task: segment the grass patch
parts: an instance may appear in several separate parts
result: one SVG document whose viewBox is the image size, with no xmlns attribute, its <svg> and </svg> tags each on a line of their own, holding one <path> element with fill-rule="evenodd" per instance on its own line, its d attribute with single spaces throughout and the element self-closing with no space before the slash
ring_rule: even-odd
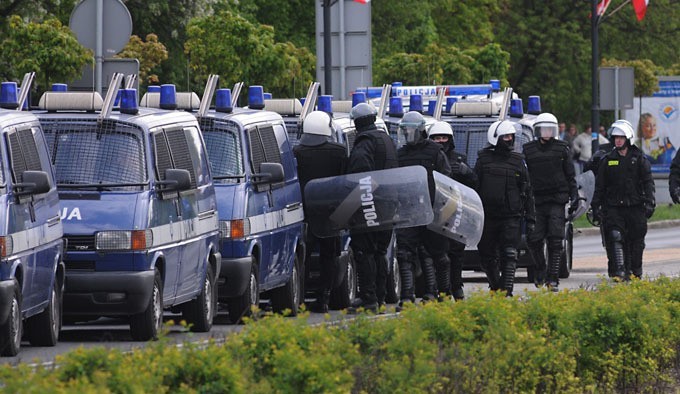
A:
<svg viewBox="0 0 680 394">
<path fill-rule="evenodd" d="M 671 220 L 680 219 L 680 205 L 666 204 L 661 204 L 657 206 L 653 215 L 649 220 L 650 222 L 667 220 Z M 574 221 L 574 228 L 586 228 L 593 227 L 587 220 L 586 215 L 583 215 Z"/>
</svg>

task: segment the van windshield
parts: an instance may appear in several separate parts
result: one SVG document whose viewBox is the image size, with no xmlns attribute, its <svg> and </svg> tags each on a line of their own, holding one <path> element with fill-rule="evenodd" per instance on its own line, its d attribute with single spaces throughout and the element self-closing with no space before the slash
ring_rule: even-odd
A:
<svg viewBox="0 0 680 394">
<path fill-rule="evenodd" d="M 244 169 L 242 155 L 240 135 L 238 131 L 238 126 L 232 122 L 211 119 L 201 122 L 201 128 L 206 146 L 209 160 L 211 167 L 213 179 L 220 183 L 238 183 L 240 179 L 244 177 Z"/>
<path fill-rule="evenodd" d="M 61 119 L 53 121 L 42 121 L 52 161 L 55 169 L 58 186 L 66 188 L 95 187 L 100 190 L 111 188 L 118 190 L 138 190 L 147 183 L 144 139 L 141 131 L 134 126 L 117 122 L 105 122 L 99 126 L 96 122 L 85 122 L 81 120 L 70 120 Z"/>
</svg>

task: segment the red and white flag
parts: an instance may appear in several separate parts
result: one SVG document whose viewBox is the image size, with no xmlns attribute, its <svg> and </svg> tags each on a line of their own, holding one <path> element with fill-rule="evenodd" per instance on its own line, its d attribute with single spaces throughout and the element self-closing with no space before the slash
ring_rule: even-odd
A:
<svg viewBox="0 0 680 394">
<path fill-rule="evenodd" d="M 603 16 L 609 6 L 611 2 L 611 0 L 601 0 L 597 6 L 597 16 L 599 17 Z"/>
<path fill-rule="evenodd" d="M 644 19 L 647 8 L 647 7 L 649 0 L 632 0 L 632 1 L 638 21 L 640 21 Z"/>
<path fill-rule="evenodd" d="M 359 3 L 366 4 L 370 2 L 372 0 L 354 0 L 354 1 Z"/>
</svg>

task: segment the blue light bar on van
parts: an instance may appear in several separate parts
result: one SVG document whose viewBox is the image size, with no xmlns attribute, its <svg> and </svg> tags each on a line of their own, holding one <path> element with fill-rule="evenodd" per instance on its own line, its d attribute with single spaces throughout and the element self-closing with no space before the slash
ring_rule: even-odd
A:
<svg viewBox="0 0 680 394">
<path fill-rule="evenodd" d="M 271 100 L 273 98 L 272 93 L 265 92 L 264 94 L 263 92 L 263 96 L 265 100 Z"/>
<path fill-rule="evenodd" d="M 17 94 L 18 90 L 16 82 L 3 82 L 0 86 L 0 108 L 11 109 L 15 109 L 19 107 L 18 100 L 18 96 Z"/>
<path fill-rule="evenodd" d="M 454 104 L 458 101 L 458 98 L 456 97 L 447 97 L 446 100 L 445 112 L 447 113 L 451 113 L 452 108 Z"/>
<path fill-rule="evenodd" d="M 423 111 L 422 95 L 420 94 L 413 94 L 410 96 L 409 105 L 409 111 L 416 111 L 422 113 Z"/>
<path fill-rule="evenodd" d="M 259 85 L 249 86 L 248 93 L 248 107 L 252 109 L 263 109 L 265 105 L 264 102 L 264 95 L 263 86 Z"/>
<path fill-rule="evenodd" d="M 177 108 L 176 99 L 176 88 L 174 84 L 162 84 L 161 86 L 160 97 L 160 101 L 159 108 L 173 110 Z"/>
<path fill-rule="evenodd" d="M 521 99 L 512 99 L 510 105 L 509 116 L 514 117 L 520 118 L 523 117 L 523 104 Z"/>
<path fill-rule="evenodd" d="M 367 102 L 366 101 L 366 94 L 363 92 L 354 92 L 352 95 L 352 107 L 356 106 L 358 104 Z"/>
<path fill-rule="evenodd" d="M 333 96 L 331 95 L 320 95 L 318 99 L 317 109 L 324 112 L 328 113 L 332 113 L 332 100 Z"/>
<path fill-rule="evenodd" d="M 367 98 L 378 98 L 381 96 L 382 92 L 382 88 L 380 87 L 364 87 L 362 88 L 358 88 L 354 91 L 356 92 L 360 92 L 365 94 Z"/>
<path fill-rule="evenodd" d="M 129 114 L 133 115 L 138 113 L 137 89 L 123 89 L 119 90 L 120 96 L 120 112 L 125 114 Z"/>
<path fill-rule="evenodd" d="M 437 100 L 429 100 L 427 109 L 425 113 L 430 116 L 433 116 L 434 114 L 434 110 L 436 106 Z"/>
<path fill-rule="evenodd" d="M 403 117 L 404 114 L 403 107 L 402 99 L 398 97 L 391 97 L 390 99 L 388 115 L 394 117 Z"/>
<path fill-rule="evenodd" d="M 227 88 L 223 88 L 216 91 L 216 100 L 215 108 L 216 112 L 231 113 L 233 109 L 231 102 L 232 100 L 231 90 Z"/>
<path fill-rule="evenodd" d="M 396 82 L 392 82 L 391 87 L 390 96 L 397 96 L 396 91 L 396 89 L 401 87 L 403 86 L 402 82 L 398 81 L 394 81 Z"/>
<path fill-rule="evenodd" d="M 147 87 L 147 93 L 160 93 L 161 89 L 162 88 L 158 85 L 151 85 Z"/>
<path fill-rule="evenodd" d="M 541 107 L 540 96 L 529 96 L 528 99 L 528 113 L 533 115 L 537 115 L 541 113 Z"/>
<path fill-rule="evenodd" d="M 64 92 L 68 91 L 68 85 L 64 83 L 53 83 L 51 89 L 54 92 Z"/>
<path fill-rule="evenodd" d="M 497 92 L 501 90 L 501 85 L 500 80 L 496 79 L 492 79 L 488 82 L 491 86 L 493 91 Z"/>
</svg>

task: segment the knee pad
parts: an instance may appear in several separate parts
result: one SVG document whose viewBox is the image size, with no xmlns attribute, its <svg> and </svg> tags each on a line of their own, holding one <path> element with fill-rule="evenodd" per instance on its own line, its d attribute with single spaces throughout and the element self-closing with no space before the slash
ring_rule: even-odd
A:
<svg viewBox="0 0 680 394">
<path fill-rule="evenodd" d="M 610 235 L 610 240 L 613 242 L 621 242 L 623 241 L 623 237 L 622 233 L 618 230 L 614 229 L 616 230 L 611 230 Z"/>
<path fill-rule="evenodd" d="M 563 246 L 562 239 L 558 238 L 549 238 L 548 241 L 548 249 L 551 250 L 561 250 Z"/>
</svg>

